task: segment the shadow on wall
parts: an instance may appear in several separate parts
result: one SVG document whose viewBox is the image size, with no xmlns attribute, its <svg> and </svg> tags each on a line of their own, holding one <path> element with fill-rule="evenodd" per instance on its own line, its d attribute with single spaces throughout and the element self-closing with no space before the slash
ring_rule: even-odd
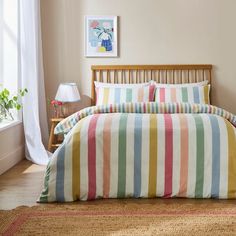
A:
<svg viewBox="0 0 236 236">
<path fill-rule="evenodd" d="M 235 92 L 227 86 L 227 85 L 224 80 L 223 80 L 219 78 L 223 78 L 228 75 L 226 75 L 227 70 L 225 71 L 221 70 L 219 67 L 214 65 L 212 72 L 212 77 L 211 96 L 211 104 L 214 105 L 215 105 L 235 114 L 236 114 L 236 113 Z M 226 101 L 232 101 L 231 103 L 227 103 Z M 222 99 L 222 94 L 224 95 L 224 99 Z"/>
<path fill-rule="evenodd" d="M 87 107 L 91 106 L 91 103 L 92 101 L 90 97 L 86 95 L 82 95 L 81 98 L 81 100 L 77 102 L 71 103 L 66 104 L 68 105 L 68 110 L 69 114 L 72 114 L 86 107 Z"/>
<path fill-rule="evenodd" d="M 66 107 L 66 112 L 65 117 L 67 117 L 76 112 L 84 108 L 91 106 L 92 102 L 92 100 L 89 96 L 85 95 L 81 95 L 81 100 L 77 102 L 73 102 L 62 105 Z M 55 117 L 55 115 L 53 105 L 50 104 L 50 102 L 48 102 L 48 119 Z M 50 101 L 53 100 L 52 98 Z"/>
</svg>

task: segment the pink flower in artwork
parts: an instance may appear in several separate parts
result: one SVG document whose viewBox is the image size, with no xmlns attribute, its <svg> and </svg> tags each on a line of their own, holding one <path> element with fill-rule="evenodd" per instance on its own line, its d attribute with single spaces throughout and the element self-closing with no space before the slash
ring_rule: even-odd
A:
<svg viewBox="0 0 236 236">
<path fill-rule="evenodd" d="M 90 27 L 94 29 L 99 25 L 99 22 L 95 20 L 91 22 Z"/>
<path fill-rule="evenodd" d="M 105 22 L 104 21 L 103 26 L 105 29 L 109 29 L 111 26 L 110 22 Z"/>
</svg>

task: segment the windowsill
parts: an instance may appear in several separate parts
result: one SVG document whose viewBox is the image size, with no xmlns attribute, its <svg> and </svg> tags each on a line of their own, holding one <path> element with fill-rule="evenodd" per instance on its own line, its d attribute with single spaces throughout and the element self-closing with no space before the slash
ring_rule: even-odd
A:
<svg viewBox="0 0 236 236">
<path fill-rule="evenodd" d="M 0 132 L 9 128 L 13 127 L 22 123 L 22 121 L 18 120 L 16 120 L 10 121 L 4 120 L 0 122 Z"/>
</svg>

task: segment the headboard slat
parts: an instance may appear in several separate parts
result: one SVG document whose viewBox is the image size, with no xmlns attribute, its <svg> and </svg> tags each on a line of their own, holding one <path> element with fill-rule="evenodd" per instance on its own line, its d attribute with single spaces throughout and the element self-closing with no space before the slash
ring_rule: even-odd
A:
<svg viewBox="0 0 236 236">
<path fill-rule="evenodd" d="M 211 85 L 212 74 L 211 76 L 212 65 L 208 64 L 178 64 L 174 65 L 94 65 L 91 67 L 92 71 L 91 96 L 93 104 L 96 98 L 95 88 L 94 81 L 106 82 L 113 83 L 139 83 L 146 82 L 149 80 L 153 80 L 160 83 L 186 83 L 197 82 L 207 80 Z"/>
</svg>

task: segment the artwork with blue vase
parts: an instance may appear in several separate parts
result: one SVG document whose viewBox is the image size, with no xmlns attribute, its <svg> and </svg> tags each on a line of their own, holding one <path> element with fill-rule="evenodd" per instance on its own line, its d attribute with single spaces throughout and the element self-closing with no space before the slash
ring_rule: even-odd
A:
<svg viewBox="0 0 236 236">
<path fill-rule="evenodd" d="M 93 16 L 95 17 L 87 17 L 87 56 L 117 56 L 117 41 L 116 43 L 117 37 L 117 27 L 117 23 L 116 16 L 112 17 L 97 17 Z"/>
</svg>

